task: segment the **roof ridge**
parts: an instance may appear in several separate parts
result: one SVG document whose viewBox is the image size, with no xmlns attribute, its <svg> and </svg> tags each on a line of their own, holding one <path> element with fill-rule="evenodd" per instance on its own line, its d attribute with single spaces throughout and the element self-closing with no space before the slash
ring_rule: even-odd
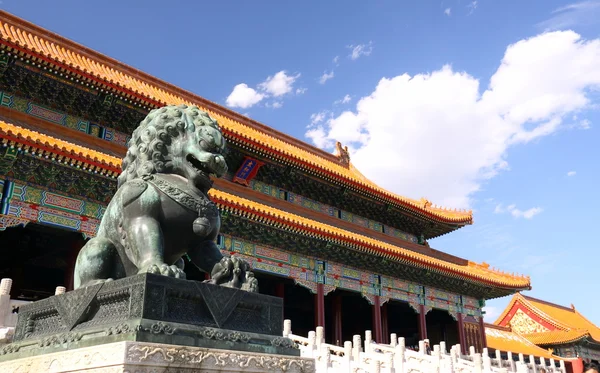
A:
<svg viewBox="0 0 600 373">
<path fill-rule="evenodd" d="M 419 201 L 394 193 L 356 175 L 349 163 L 343 162 L 341 158 L 224 107 L 174 85 L 159 79 L 73 41 L 51 32 L 4 11 L 0 11 L 0 42 L 10 47 L 82 76 L 86 79 L 93 80 L 125 94 L 156 105 L 183 103 L 197 105 L 221 121 L 221 125 L 230 135 L 278 157 L 287 158 L 302 167 L 312 168 L 326 177 L 353 185 L 357 190 L 363 188 L 376 200 L 395 203 L 429 219 L 439 219 L 440 223 L 461 224 L 473 224 L 472 211 L 464 212 L 433 207 L 430 202 Z"/>
<path fill-rule="evenodd" d="M 573 308 L 573 311 L 578 315 L 592 326 L 596 327 L 595 328 L 600 330 L 600 328 L 586 317 L 577 310 L 578 309 Z"/>
<path fill-rule="evenodd" d="M 523 295 L 522 295 L 525 299 L 540 303 L 545 304 L 549 306 L 556 307 L 562 309 L 566 311 L 574 312 L 575 311 L 573 308 L 569 307 L 563 306 L 559 304 L 547 301 L 537 298 L 529 296 Z"/>
<path fill-rule="evenodd" d="M 42 36 L 52 38 L 51 42 L 61 42 L 70 46 L 74 47 L 75 51 L 82 54 L 86 57 L 112 68 L 111 63 L 122 72 L 132 77 L 155 85 L 157 89 L 162 89 L 173 94 L 177 95 L 193 97 L 194 101 L 198 101 L 204 106 L 209 109 L 217 112 L 222 115 L 226 115 L 245 124 L 249 123 L 258 127 L 265 132 L 272 133 L 284 138 L 292 145 L 303 144 L 307 151 L 320 154 L 314 154 L 326 158 L 330 158 L 331 161 L 337 161 L 337 157 L 333 154 L 296 138 L 292 136 L 251 118 L 247 117 L 217 103 L 211 101 L 202 97 L 197 94 L 145 72 L 137 68 L 95 50 L 80 43 L 37 25 L 20 17 L 0 9 L 0 19 L 5 18 L 15 22 L 20 27 L 33 34 L 42 34 Z"/>
<path fill-rule="evenodd" d="M 555 326 L 560 329 L 563 329 L 567 331 L 573 330 L 573 328 L 567 325 L 562 322 L 557 320 L 546 313 L 531 303 L 531 298 L 536 302 L 537 298 L 528 297 L 523 295 L 521 295 L 523 301 L 523 305 L 538 316 L 544 319 L 549 323 Z M 543 304 L 547 302 L 541 301 Z"/>
<path fill-rule="evenodd" d="M 510 332 L 512 331 L 510 327 L 508 326 L 496 325 L 496 324 L 484 322 L 484 327 L 487 328 L 494 329 L 502 331 Z"/>
<path fill-rule="evenodd" d="M 525 307 L 540 317 L 547 320 L 551 324 L 552 324 L 558 328 L 561 329 L 571 330 L 572 328 L 562 323 L 555 320 L 551 317 L 542 311 L 533 304 L 530 303 L 529 299 L 537 299 L 532 297 L 526 296 L 519 292 L 515 293 L 511 299 L 508 304 L 499 316 L 494 323 L 498 325 L 506 318 L 508 314 L 514 307 L 515 303 L 520 302 Z"/>
</svg>

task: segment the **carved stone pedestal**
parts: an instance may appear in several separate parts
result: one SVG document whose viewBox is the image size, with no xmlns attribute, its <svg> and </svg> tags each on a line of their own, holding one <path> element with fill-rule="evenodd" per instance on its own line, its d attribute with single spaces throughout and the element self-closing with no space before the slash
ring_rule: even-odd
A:
<svg viewBox="0 0 600 373">
<path fill-rule="evenodd" d="M 266 372 L 311 373 L 315 371 L 314 359 L 293 356 L 271 355 L 246 352 L 179 346 L 141 342 L 117 342 L 102 345 L 18 359 L 0 363 L 0 372 L 7 373 L 46 372 L 51 373 L 74 372 L 99 373 L 151 373 L 234 372 Z"/>
<path fill-rule="evenodd" d="M 148 274 L 142 274 L 118 280 L 91 286 L 21 306 L 13 343 L 0 348 L 0 362 L 71 350 L 66 356 L 86 347 L 99 346 L 89 351 L 100 351 L 105 348 L 104 344 L 125 341 L 149 342 L 177 346 L 172 348 L 185 350 L 185 346 L 292 356 L 299 356 L 299 350 L 294 348 L 292 341 L 282 337 L 283 321 L 283 301 L 279 298 L 203 283 Z M 147 344 L 117 344 L 130 351 L 135 346 L 151 346 Z"/>
</svg>

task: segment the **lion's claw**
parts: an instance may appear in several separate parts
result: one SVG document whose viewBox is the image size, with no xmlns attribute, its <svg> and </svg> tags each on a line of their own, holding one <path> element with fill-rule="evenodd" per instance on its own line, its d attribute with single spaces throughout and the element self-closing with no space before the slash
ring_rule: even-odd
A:
<svg viewBox="0 0 600 373">
<path fill-rule="evenodd" d="M 159 275 L 163 275 L 168 277 L 172 277 L 180 279 L 186 279 L 186 275 L 184 271 L 175 265 L 169 265 L 164 263 L 162 264 L 153 264 L 149 266 L 145 272 Z"/>
</svg>

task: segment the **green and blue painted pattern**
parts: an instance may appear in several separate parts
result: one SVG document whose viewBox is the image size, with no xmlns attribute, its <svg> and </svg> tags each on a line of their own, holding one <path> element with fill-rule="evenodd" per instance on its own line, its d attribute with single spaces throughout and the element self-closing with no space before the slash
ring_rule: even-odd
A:
<svg viewBox="0 0 600 373">
<path fill-rule="evenodd" d="M 28 220 L 32 222 L 55 226 L 81 232 L 89 236 L 94 236 L 98 229 L 101 217 L 104 212 L 104 206 L 63 195 L 61 195 L 12 181 L 4 180 L 2 184 L 6 193 L 2 197 L 2 203 L 0 207 L 0 214 Z"/>
<path fill-rule="evenodd" d="M 224 253 L 236 253 L 248 259 L 255 270 L 301 281 L 311 284 L 322 283 L 342 289 L 359 292 L 371 296 L 379 295 L 391 299 L 407 302 L 413 306 L 420 304 L 430 307 L 446 310 L 452 313 L 461 312 L 467 315 L 481 316 L 481 303 L 476 299 L 422 286 L 415 283 L 371 273 L 334 262 L 326 262 L 315 258 L 302 256 L 276 248 L 243 240 L 227 235 L 219 235 L 218 245 Z M 0 200 L 6 202 L 1 206 L 0 213 L 39 223 L 57 226 L 81 232 L 90 237 L 95 236 L 101 218 L 105 210 L 105 206 L 99 204 L 44 190 L 17 182 L 0 180 Z"/>
<path fill-rule="evenodd" d="M 233 253 L 240 254 L 249 260 L 253 269 L 260 272 L 270 273 L 279 276 L 316 283 L 322 283 L 342 289 L 359 292 L 363 294 L 383 296 L 387 298 L 410 303 L 413 307 L 420 304 L 429 307 L 446 310 L 453 314 L 463 312 L 468 315 L 481 316 L 481 310 L 476 299 L 465 297 L 452 293 L 406 281 L 375 274 L 364 271 L 334 262 L 324 262 L 316 258 L 306 257 L 268 246 L 251 242 L 227 235 L 220 235 L 217 243 L 224 253 Z M 467 303 L 463 305 L 463 299 Z"/>
<path fill-rule="evenodd" d="M 316 211 L 360 226 L 414 243 L 419 243 L 416 236 L 409 234 L 383 224 L 334 207 L 285 190 L 275 186 L 258 181 L 252 180 L 250 183 L 250 188 L 261 193 Z M 227 179 L 232 180 L 231 174 Z"/>
<path fill-rule="evenodd" d="M 67 212 L 96 219 L 101 219 L 105 210 L 105 206 L 92 202 L 86 201 L 34 187 L 14 182 L 11 196 L 8 197 L 10 201 L 16 200 Z"/>
<path fill-rule="evenodd" d="M 4 92 L 0 91 L 0 105 L 4 106 L 46 121 L 82 132 L 120 145 L 125 146 L 130 137 L 129 135 L 115 130 L 111 128 L 99 125 L 71 115 L 54 110 L 32 102 L 8 92 Z"/>
</svg>

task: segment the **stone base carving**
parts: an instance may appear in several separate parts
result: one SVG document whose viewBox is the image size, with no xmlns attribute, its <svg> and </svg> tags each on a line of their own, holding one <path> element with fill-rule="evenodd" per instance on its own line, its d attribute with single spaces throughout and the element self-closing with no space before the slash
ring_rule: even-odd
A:
<svg viewBox="0 0 600 373">
<path fill-rule="evenodd" d="M 300 354 L 290 339 L 283 337 L 283 299 L 231 288 L 149 274 L 141 274 L 122 279 L 86 287 L 21 306 L 13 342 L 0 348 L 0 362 L 32 356 L 122 341 L 135 341 L 253 352 L 296 356 Z"/>
<path fill-rule="evenodd" d="M 23 358 L 0 363 L 0 371 L 4 373 L 41 372 L 59 373 L 63 372 L 126 373 L 152 373 L 159 372 L 163 373 L 222 372 L 266 372 L 311 373 L 315 371 L 314 359 L 291 356 L 274 355 L 193 347 L 141 342 L 131 342 L 119 342 L 84 348 Z"/>
</svg>

